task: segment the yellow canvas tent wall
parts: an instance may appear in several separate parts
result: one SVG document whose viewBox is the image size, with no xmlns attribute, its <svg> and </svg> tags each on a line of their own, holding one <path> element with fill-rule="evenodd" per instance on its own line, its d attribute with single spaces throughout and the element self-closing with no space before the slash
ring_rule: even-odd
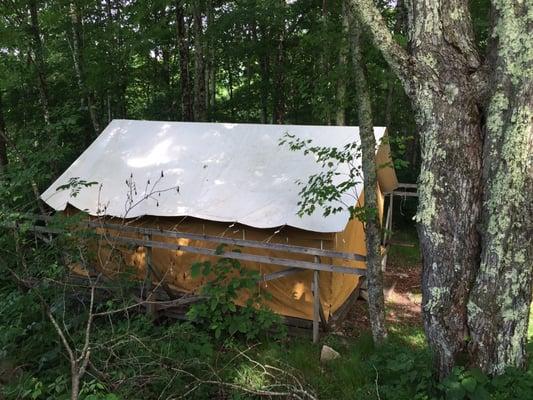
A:
<svg viewBox="0 0 533 400">
<path fill-rule="evenodd" d="M 366 255 L 363 226 L 359 220 L 348 220 L 346 214 L 326 217 L 320 214 L 301 218 L 297 216 L 298 179 L 303 181 L 321 170 L 314 159 L 278 146 L 278 140 L 287 133 L 310 140 L 315 144 L 337 148 L 358 138 L 357 127 L 327 127 L 174 123 L 139 121 L 114 121 L 87 150 L 41 197 L 56 210 L 63 210 L 69 205 L 92 215 L 109 219 L 126 218 L 129 225 L 263 242 L 277 243 Z M 312 271 L 302 270 L 288 276 L 263 283 L 260 289 L 272 294 L 266 304 L 276 313 L 310 320 L 313 316 Z M 203 280 L 191 278 L 190 267 L 194 262 L 215 258 L 176 250 L 153 248 L 152 253 L 152 266 L 168 285 L 181 292 L 197 292 Z M 359 276 L 320 271 L 320 299 L 325 318 L 329 317 L 342 306 L 358 284 Z M 135 268 L 140 279 L 145 276 L 146 249 L 119 247 L 120 263 L 107 245 L 97 247 L 100 266 L 112 274 L 122 264 Z M 378 169 L 379 216 L 383 215 L 383 192 L 393 190 L 397 184 L 393 168 L 387 166 Z M 309 261 L 315 261 L 313 256 L 286 253 L 269 249 L 242 248 L 245 253 Z M 154 235 L 153 240 L 178 243 L 187 246 L 215 248 L 217 244 L 183 238 L 171 238 Z M 72 181 L 73 176 L 88 182 L 103 182 L 98 185 L 83 187 L 74 197 L 72 192 L 55 190 L 60 186 Z M 284 269 L 274 265 L 246 261 L 244 266 L 266 274 Z M 390 161 L 390 149 L 384 141 L 378 148 L 375 161 L 382 166 Z M 364 269 L 364 262 L 322 258 L 323 263 Z M 203 152 L 199 163 L 185 158 Z M 377 128 L 376 135 L 379 140 L 385 133 L 383 128 Z M 362 185 L 356 193 L 362 206 Z M 200 182 L 208 182 L 207 188 L 197 188 Z M 145 180 L 134 181 L 138 175 L 149 178 Z M 186 193 L 191 198 L 182 200 L 181 193 Z M 131 212 L 139 204 L 145 208 Z M 346 171 L 344 166 L 337 166 L 338 171 Z M 230 189 L 219 187 L 230 184 Z M 239 214 L 243 207 L 248 212 Z"/>
</svg>

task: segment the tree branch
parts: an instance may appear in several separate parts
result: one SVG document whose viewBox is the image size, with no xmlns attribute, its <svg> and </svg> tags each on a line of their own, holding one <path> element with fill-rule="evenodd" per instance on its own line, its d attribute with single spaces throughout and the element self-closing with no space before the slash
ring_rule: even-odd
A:
<svg viewBox="0 0 533 400">
<path fill-rule="evenodd" d="M 379 49 L 386 61 L 390 67 L 401 81 L 408 92 L 411 85 L 412 67 L 413 61 L 405 49 L 400 46 L 394 39 L 378 9 L 374 4 L 374 0 L 348 0 L 349 12 L 353 12 L 355 17 L 367 28 L 372 37 L 374 45 Z"/>
</svg>

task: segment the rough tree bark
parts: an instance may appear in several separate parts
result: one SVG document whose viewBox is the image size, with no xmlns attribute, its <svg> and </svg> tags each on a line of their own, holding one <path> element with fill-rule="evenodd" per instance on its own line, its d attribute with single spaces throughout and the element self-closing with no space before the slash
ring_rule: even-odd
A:
<svg viewBox="0 0 533 400">
<path fill-rule="evenodd" d="M 503 1 L 493 0 L 495 24 L 492 33 L 495 38 L 491 51 L 498 56 L 489 58 L 485 66 L 481 66 L 472 31 L 467 0 L 424 0 L 407 2 L 408 16 L 409 52 L 400 47 L 393 39 L 372 0 L 351 0 L 358 16 L 371 32 L 374 42 L 403 84 L 415 111 L 417 128 L 420 134 L 422 157 L 419 192 L 418 228 L 423 256 L 423 313 L 427 337 L 434 354 L 439 378 L 446 376 L 462 353 L 470 350 L 470 362 L 490 373 L 500 373 L 506 365 L 522 366 L 524 362 L 525 342 L 524 336 L 531 296 L 531 266 L 528 262 L 531 209 L 523 202 L 531 181 L 527 176 L 526 154 L 531 145 L 531 114 L 526 113 L 524 105 L 531 104 L 531 77 L 524 76 L 523 70 L 530 74 L 531 51 L 525 43 L 529 41 L 531 6 L 525 1 L 512 6 Z M 483 150 L 482 112 L 487 84 L 485 70 L 494 70 L 492 99 L 486 111 L 488 126 Z M 484 219 L 482 241 L 477 230 L 483 208 Z M 486 158 L 482 176 L 482 154 Z M 473 342 L 468 349 L 470 334 Z"/>
<path fill-rule="evenodd" d="M 533 43 L 531 39 L 533 5 L 529 2 L 513 2 L 502 0 L 494 0 L 492 13 L 493 23 L 493 33 L 488 60 L 490 71 L 487 116 L 483 154 L 483 180 L 484 184 L 483 205 L 481 262 L 468 304 L 468 319 L 471 341 L 471 350 L 475 364 L 492 374 L 501 374 L 508 365 L 522 367 L 527 363 L 526 347 L 529 315 L 532 295 L 533 221 L 533 209 L 531 198 L 533 191 L 533 133 L 532 129 L 533 111 Z"/>
<path fill-rule="evenodd" d="M 351 17 L 350 26 L 353 66 L 354 70 L 359 124 L 361 142 L 362 162 L 362 167 L 364 179 L 364 206 L 370 211 L 365 222 L 366 256 L 368 287 L 368 296 L 369 316 L 374 343 L 379 344 L 385 340 L 387 335 L 385 324 L 385 308 L 383 286 L 383 274 L 381 266 L 381 254 L 379 221 L 377 212 L 377 176 L 375 155 L 376 151 L 376 142 L 373 128 L 371 102 L 361 50 L 360 30 L 355 19 Z"/>
<path fill-rule="evenodd" d="M 181 117 L 183 121 L 194 121 L 192 96 L 191 83 L 189 67 L 189 54 L 188 31 L 185 20 L 183 0 L 176 0 L 176 32 L 178 45 L 181 93 Z"/>
</svg>

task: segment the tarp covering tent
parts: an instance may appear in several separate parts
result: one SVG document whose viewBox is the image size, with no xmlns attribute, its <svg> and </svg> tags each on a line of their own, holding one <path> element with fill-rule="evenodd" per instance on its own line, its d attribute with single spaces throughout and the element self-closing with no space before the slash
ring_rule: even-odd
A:
<svg viewBox="0 0 533 400">
<path fill-rule="evenodd" d="M 320 206 L 312 215 L 298 216 L 300 184 L 321 170 L 313 155 L 291 150 L 278 143 L 287 133 L 304 140 L 311 140 L 312 146 L 341 147 L 359 139 L 358 127 L 200 123 L 114 120 L 89 147 L 40 197 L 55 210 L 61 211 L 70 206 L 94 216 L 112 218 L 131 219 L 131 224 L 172 230 L 303 246 L 366 254 L 363 227 L 358 220 L 350 220 L 347 211 L 325 216 Z M 265 283 L 264 289 L 272 294 L 268 305 L 276 312 L 284 315 L 312 319 L 311 271 L 303 270 L 295 274 Z M 197 290 L 201 282 L 190 277 L 190 265 L 207 257 L 178 251 L 154 248 L 152 263 L 169 284 L 181 291 L 189 292 Z M 353 275 L 320 272 L 320 296 L 326 319 L 343 304 L 357 285 L 358 277 Z M 384 210 L 382 192 L 393 190 L 397 184 L 393 167 L 378 168 L 380 213 Z M 144 249 L 129 250 L 124 248 L 121 255 L 125 263 L 138 268 L 141 274 L 144 267 Z M 377 150 L 376 161 L 380 166 L 390 161 L 390 148 L 384 141 Z M 245 261 L 246 266 L 267 273 L 281 269 L 275 266 Z M 362 202 L 362 183 L 358 183 L 354 192 L 341 199 L 346 204 L 354 203 L 353 195 Z M 341 265 L 364 268 L 364 262 L 337 261 Z M 378 144 L 385 134 L 385 128 L 375 127 L 375 134 Z M 272 250 L 252 249 L 249 253 L 271 255 Z M 313 261 L 313 256 L 292 255 L 294 259 Z M 336 170 L 342 174 L 348 171 L 348 165 L 342 164 Z M 159 238 L 190 244 L 190 239 Z M 211 246 L 204 243 L 193 243 L 197 246 Z"/>
</svg>

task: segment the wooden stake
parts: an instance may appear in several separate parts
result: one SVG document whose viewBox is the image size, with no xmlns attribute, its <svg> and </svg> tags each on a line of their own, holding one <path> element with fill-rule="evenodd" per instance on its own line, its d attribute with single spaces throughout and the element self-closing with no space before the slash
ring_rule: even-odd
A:
<svg viewBox="0 0 533 400">
<path fill-rule="evenodd" d="M 312 285 L 313 295 L 313 343 L 317 343 L 319 339 L 319 331 L 320 309 L 320 301 L 319 278 L 319 271 L 315 270 L 313 272 L 313 281 Z"/>
<path fill-rule="evenodd" d="M 152 269 L 152 246 L 145 246 L 146 251 L 145 262 L 145 277 L 146 299 L 149 301 L 153 301 L 152 296 L 153 298 L 152 285 L 153 278 Z M 148 315 L 153 316 L 155 313 L 155 309 L 154 305 L 149 302 L 147 304 L 146 311 Z M 151 241 L 153 235 L 147 234 L 143 236 L 144 240 Z"/>
</svg>

